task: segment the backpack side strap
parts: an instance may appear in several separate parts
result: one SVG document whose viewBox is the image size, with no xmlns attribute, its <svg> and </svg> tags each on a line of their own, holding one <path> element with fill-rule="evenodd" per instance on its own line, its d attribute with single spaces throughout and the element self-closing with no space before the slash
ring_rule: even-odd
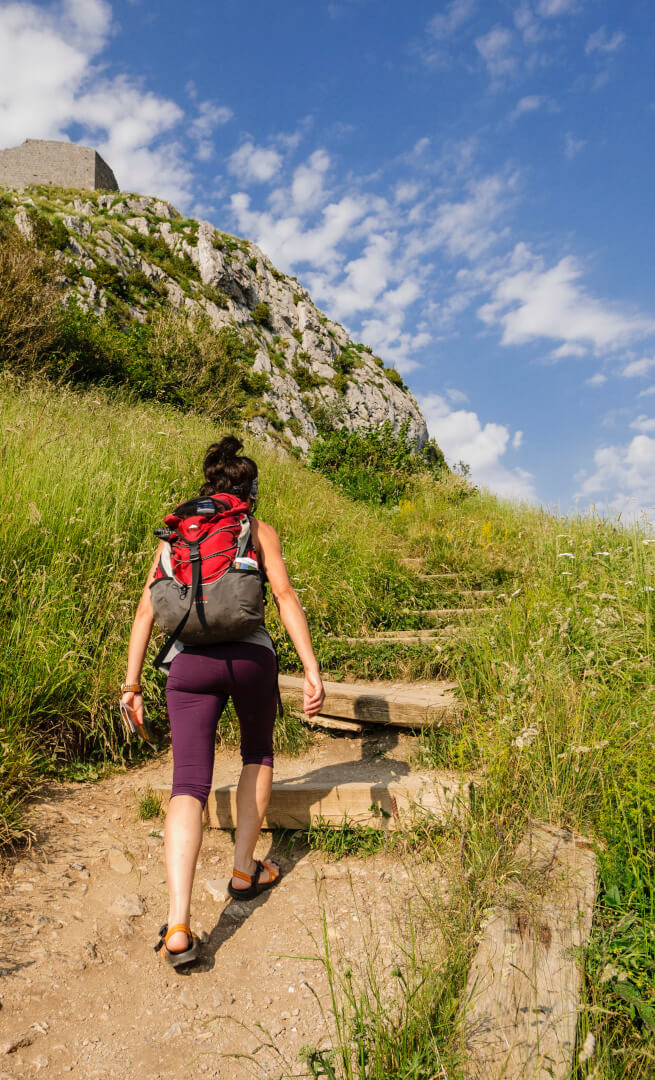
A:
<svg viewBox="0 0 655 1080">
<path fill-rule="evenodd" d="M 189 605 L 184 615 L 171 635 L 167 638 L 154 661 L 154 667 L 159 670 L 163 667 L 165 660 L 170 648 L 180 635 L 188 619 L 198 594 L 201 580 L 201 563 L 200 548 L 198 543 L 189 543 L 189 551 L 192 568 L 192 580 L 190 594 Z"/>
</svg>

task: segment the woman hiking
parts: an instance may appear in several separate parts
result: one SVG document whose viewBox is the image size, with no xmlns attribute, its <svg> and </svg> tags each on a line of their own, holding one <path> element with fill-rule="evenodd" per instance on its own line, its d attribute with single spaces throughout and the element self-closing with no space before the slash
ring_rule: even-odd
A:
<svg viewBox="0 0 655 1080">
<path fill-rule="evenodd" d="M 218 644 L 174 644 L 165 659 L 170 662 L 166 691 L 174 764 L 172 791 L 165 822 L 165 852 L 169 894 L 168 922 L 161 930 L 158 945 L 167 961 L 175 966 L 197 958 L 199 941 L 189 928 L 192 885 L 202 838 L 202 814 L 211 788 L 217 723 L 229 696 L 232 700 L 240 724 L 242 769 L 237 789 L 237 818 L 233 875 L 227 891 L 240 900 L 250 900 L 279 881 L 281 868 L 271 861 L 255 861 L 254 851 L 271 793 L 273 770 L 273 730 L 277 707 L 277 660 L 273 644 L 265 628 L 262 624 L 237 640 L 224 640 Z M 248 556 L 231 560 L 230 571 L 259 566 L 270 586 L 277 607 L 304 668 L 304 712 L 311 717 L 320 712 L 325 696 L 304 610 L 290 582 L 275 529 L 253 517 L 258 485 L 256 462 L 241 454 L 242 442 L 230 435 L 207 449 L 203 465 L 205 481 L 198 498 L 178 508 L 168 521 L 180 522 L 185 511 L 211 513 L 222 507 L 241 514 L 242 529 L 248 537 Z M 129 709 L 135 724 L 143 731 L 143 700 L 140 677 L 153 626 L 159 586 L 170 567 L 171 546 L 163 539 L 157 550 L 136 613 L 129 641 L 126 681 L 121 687 L 121 703 Z M 239 587 L 234 574 L 224 574 L 227 588 Z M 210 561 L 203 555 L 200 573 Z"/>
</svg>

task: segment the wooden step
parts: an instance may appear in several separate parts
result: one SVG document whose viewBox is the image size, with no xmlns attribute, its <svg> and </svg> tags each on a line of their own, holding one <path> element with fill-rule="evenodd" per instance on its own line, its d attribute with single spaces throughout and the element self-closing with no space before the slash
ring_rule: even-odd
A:
<svg viewBox="0 0 655 1080">
<path fill-rule="evenodd" d="M 338 732 L 345 734 L 359 735 L 363 733 L 364 729 L 363 725 L 355 721 L 344 720 L 326 716 L 308 717 L 303 714 L 300 718 L 303 723 L 310 727 L 323 729 Z"/>
<path fill-rule="evenodd" d="M 444 580 L 449 579 L 454 580 L 459 578 L 462 576 L 455 572 L 442 572 L 440 573 L 419 573 L 418 576 L 421 580 L 429 581 Z"/>
<path fill-rule="evenodd" d="M 388 724 L 404 727 L 456 727 L 460 706 L 453 692 L 456 687 L 454 682 L 393 683 L 384 681 L 343 683 L 326 681 L 324 685 L 326 698 L 321 715 L 366 723 Z M 303 698 L 303 681 L 302 677 L 283 675 L 279 679 L 282 696 L 298 710 L 302 710 Z"/>
<path fill-rule="evenodd" d="M 516 852 L 517 877 L 510 877 L 501 898 L 484 919 L 482 938 L 468 977 L 465 1011 L 469 1077 L 476 1080 L 562 1080 L 571 1076 L 583 971 L 582 951 L 590 935 L 596 888 L 596 862 L 590 842 L 567 831 L 543 824 L 533 824 Z"/>
<path fill-rule="evenodd" d="M 420 776 L 410 774 L 393 782 L 357 781 L 332 782 L 307 779 L 277 781 L 273 783 L 271 798 L 264 820 L 263 828 L 303 828 L 319 823 L 334 825 L 355 824 L 390 830 L 400 829 L 426 814 L 440 822 L 454 818 L 461 819 L 470 810 L 471 786 L 468 780 L 450 775 Z M 212 828 L 233 829 L 236 825 L 236 785 L 215 788 L 210 792 L 206 812 L 206 821 Z"/>
<path fill-rule="evenodd" d="M 482 611 L 487 612 L 497 611 L 498 609 L 474 607 L 463 607 L 461 608 L 444 608 L 422 609 L 401 609 L 400 614 L 403 616 L 426 616 L 444 618 L 451 616 L 475 615 Z"/>
<path fill-rule="evenodd" d="M 467 632 L 472 628 L 456 626 L 447 626 L 437 628 L 382 632 L 376 635 L 357 637 L 338 637 L 330 640 L 343 642 L 353 645 L 373 644 L 377 645 L 394 643 L 403 644 L 437 644 L 445 639 Z"/>
</svg>

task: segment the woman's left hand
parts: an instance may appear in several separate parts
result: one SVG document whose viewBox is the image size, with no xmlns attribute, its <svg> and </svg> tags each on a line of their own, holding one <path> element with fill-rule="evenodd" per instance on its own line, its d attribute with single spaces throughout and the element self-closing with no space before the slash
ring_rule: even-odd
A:
<svg viewBox="0 0 655 1080">
<path fill-rule="evenodd" d="M 130 692 L 126 692 L 121 696 L 121 701 L 129 710 L 134 722 L 139 728 L 143 729 L 144 706 L 142 693 Z"/>
</svg>

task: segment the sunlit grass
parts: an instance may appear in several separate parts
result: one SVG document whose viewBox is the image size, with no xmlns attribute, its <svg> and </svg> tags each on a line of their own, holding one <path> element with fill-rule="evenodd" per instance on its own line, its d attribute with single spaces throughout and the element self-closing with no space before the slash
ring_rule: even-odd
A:
<svg viewBox="0 0 655 1080">
<path fill-rule="evenodd" d="M 261 469 L 261 516 L 279 529 L 290 571 L 307 611 L 321 665 L 334 678 L 455 678 L 465 713 L 460 732 L 422 734 L 415 753 L 420 765 L 474 772 L 479 777 L 473 812 L 461 838 L 448 897 L 433 897 L 434 920 L 442 930 L 439 962 L 417 973 L 420 992 L 397 986 L 406 1003 L 403 1029 L 380 1011 L 373 988 L 365 997 L 335 976 L 335 999 L 342 1018 L 340 1050 L 329 1064 L 336 1076 L 431 1078 L 446 1062 L 450 1078 L 460 1075 L 459 1001 L 481 916 L 529 817 L 572 827 L 597 841 L 600 877 L 593 935 L 586 962 L 586 1002 L 579 1033 L 597 1038 L 593 1058 L 576 1066 L 576 1080 L 646 1080 L 655 1074 L 655 815 L 653 633 L 655 546 L 640 525 L 626 526 L 593 516 L 564 517 L 533 507 L 516 508 L 483 494 L 464 497 L 457 481 L 421 485 L 395 510 L 352 503 L 300 463 L 251 445 Z M 208 421 L 160 407 L 129 405 L 106 395 L 7 385 L 2 392 L 0 566 L 6 614 L 0 650 L 3 681 L 0 690 L 0 842 L 26 833 L 23 805 L 47 775 L 58 775 L 69 761 L 120 761 L 134 751 L 124 745 L 115 708 L 133 610 L 156 544 L 152 533 L 166 510 L 198 488 L 201 450 L 220 433 Z M 393 645 L 353 646 L 333 639 L 406 625 L 403 609 L 463 605 L 462 588 L 491 588 L 490 611 L 474 633 L 420 648 Z M 311 844 L 333 857 L 392 852 L 384 835 L 316 831 Z M 277 752 L 298 752 L 309 736 L 291 715 L 278 729 Z M 163 680 L 147 666 L 143 679 L 151 714 L 163 730 Z M 271 603 L 269 621 L 285 670 L 298 669 Z M 398 560 L 420 555 L 427 573 L 458 572 L 460 579 L 425 579 Z M 426 835 L 410 854 L 439 860 L 441 844 Z M 220 737 L 234 743 L 237 730 L 227 714 Z M 314 1057 L 314 1076 L 329 1075 L 326 1068 Z"/>
</svg>

